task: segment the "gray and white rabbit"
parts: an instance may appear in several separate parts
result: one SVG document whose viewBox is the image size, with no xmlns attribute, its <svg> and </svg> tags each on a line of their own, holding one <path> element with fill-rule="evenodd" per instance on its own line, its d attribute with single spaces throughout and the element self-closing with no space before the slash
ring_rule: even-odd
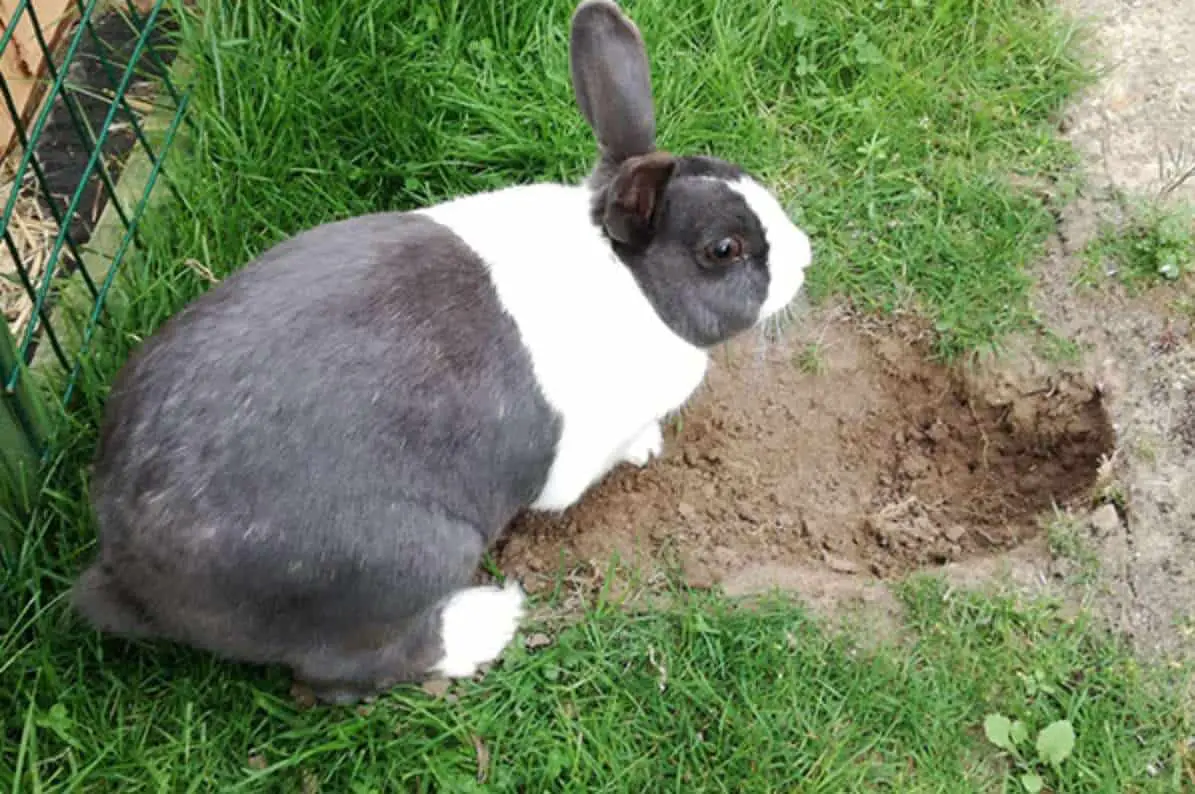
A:
<svg viewBox="0 0 1195 794">
<path fill-rule="evenodd" d="M 128 359 L 108 398 L 91 488 L 99 527 L 99 557 L 74 585 L 72 604 L 96 628 L 127 637 L 166 638 L 238 661 L 285 665 L 324 702 L 349 703 L 407 681 L 468 675 L 499 656 L 514 636 L 525 607 L 521 587 L 469 586 L 483 553 L 520 509 L 563 510 L 621 461 L 642 466 L 662 451 L 661 420 L 684 404 L 705 376 L 709 349 L 784 309 L 800 290 L 812 248 L 772 194 L 735 164 L 704 156 L 676 156 L 657 150 L 650 70 L 640 32 L 612 1 L 585 0 L 570 20 L 571 79 L 578 104 L 598 140 L 598 162 L 582 185 L 530 184 L 460 198 L 417 211 L 368 215 L 318 226 L 280 243 L 180 311 Z"/>
</svg>

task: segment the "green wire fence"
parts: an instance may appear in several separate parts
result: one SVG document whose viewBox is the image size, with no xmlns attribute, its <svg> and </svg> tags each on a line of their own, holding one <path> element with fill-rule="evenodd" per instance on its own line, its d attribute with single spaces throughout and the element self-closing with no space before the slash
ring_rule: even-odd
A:
<svg viewBox="0 0 1195 794">
<path fill-rule="evenodd" d="M 138 243 L 138 226 L 156 186 L 171 186 L 162 169 L 166 153 L 184 123 L 187 97 L 171 80 L 168 41 L 171 20 L 165 1 L 123 5 L 97 0 L 73 0 L 69 20 L 39 18 L 38 0 L 19 0 L 3 22 L 0 61 L 14 44 L 17 30 L 31 30 L 44 71 L 38 76 L 41 99 L 31 114 L 17 105 L 17 84 L 5 75 L 0 90 L 15 133 L 3 164 L 0 221 L 4 244 L 0 251 L 0 297 L 4 298 L 4 321 L 0 323 L 0 499 L 28 494 L 48 448 L 49 439 L 76 386 L 94 335 L 103 329 L 105 304 L 121 265 Z M 68 303 L 73 310 L 70 324 L 63 317 Z M 51 40 L 46 30 L 67 31 Z"/>
</svg>

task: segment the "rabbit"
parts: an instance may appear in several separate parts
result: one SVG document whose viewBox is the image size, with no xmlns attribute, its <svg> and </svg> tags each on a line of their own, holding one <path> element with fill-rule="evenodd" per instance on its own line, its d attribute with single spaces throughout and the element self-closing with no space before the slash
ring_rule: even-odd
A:
<svg viewBox="0 0 1195 794">
<path fill-rule="evenodd" d="M 650 67 L 639 29 L 611 0 L 585 0 L 572 13 L 569 41 L 570 77 L 578 107 L 597 139 L 597 162 L 579 184 L 519 184 L 405 212 L 376 213 L 322 224 L 283 240 L 181 309 L 132 353 L 114 380 L 101 423 L 90 492 L 98 527 L 98 556 L 73 585 L 70 603 L 92 628 L 115 636 L 170 641 L 242 663 L 283 666 L 323 704 L 353 704 L 405 683 L 468 677 L 500 657 L 524 619 L 526 595 L 519 584 L 470 586 L 485 551 L 520 510 L 564 511 L 622 462 L 643 467 L 662 452 L 661 421 L 684 405 L 704 378 L 711 349 L 774 316 L 799 295 L 812 255 L 810 242 L 768 190 L 738 165 L 708 156 L 676 156 L 657 149 Z"/>
</svg>

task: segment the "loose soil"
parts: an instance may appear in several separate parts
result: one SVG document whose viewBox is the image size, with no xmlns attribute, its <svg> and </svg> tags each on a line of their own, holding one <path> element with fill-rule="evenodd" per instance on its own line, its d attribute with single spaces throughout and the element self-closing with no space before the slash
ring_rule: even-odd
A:
<svg viewBox="0 0 1195 794">
<path fill-rule="evenodd" d="M 526 514 L 514 524 L 498 554 L 502 569 L 521 578 L 530 591 L 553 586 L 558 569 L 602 568 L 614 554 L 638 568 L 677 565 L 687 583 L 745 592 L 790 583 L 793 571 L 817 570 L 861 579 L 897 577 L 913 570 L 1001 553 L 1040 533 L 1039 513 L 1090 500 L 1103 458 L 1115 442 L 1098 390 L 1075 375 L 995 378 L 943 367 L 930 361 L 925 338 L 909 324 L 868 326 L 833 311 L 795 327 L 779 340 L 742 337 L 716 357 L 705 385 L 666 440 L 666 454 L 643 469 L 623 465 L 563 515 Z"/>
</svg>

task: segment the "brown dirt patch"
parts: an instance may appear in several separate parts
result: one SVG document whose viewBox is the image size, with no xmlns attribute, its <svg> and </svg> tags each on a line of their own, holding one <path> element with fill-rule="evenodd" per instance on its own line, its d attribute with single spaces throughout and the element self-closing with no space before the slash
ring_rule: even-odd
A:
<svg viewBox="0 0 1195 794">
<path fill-rule="evenodd" d="M 717 356 L 705 386 L 686 410 L 679 430 L 667 433 L 665 455 L 641 470 L 623 466 L 562 515 L 526 514 L 515 522 L 498 551 L 499 565 L 534 591 L 551 587 L 560 572 L 590 566 L 603 569 L 614 554 L 641 567 L 678 565 L 689 584 L 744 592 L 822 582 L 831 600 L 846 579 L 873 580 L 1007 551 L 1039 533 L 1038 515 L 1056 505 L 1089 498 L 1102 458 L 1115 442 L 1096 389 L 1071 375 L 1032 380 L 1008 375 L 978 377 L 932 364 L 918 335 L 831 318 L 765 345 L 757 338 L 743 338 Z M 815 334 L 820 352 L 820 372 L 799 365 Z"/>
</svg>

